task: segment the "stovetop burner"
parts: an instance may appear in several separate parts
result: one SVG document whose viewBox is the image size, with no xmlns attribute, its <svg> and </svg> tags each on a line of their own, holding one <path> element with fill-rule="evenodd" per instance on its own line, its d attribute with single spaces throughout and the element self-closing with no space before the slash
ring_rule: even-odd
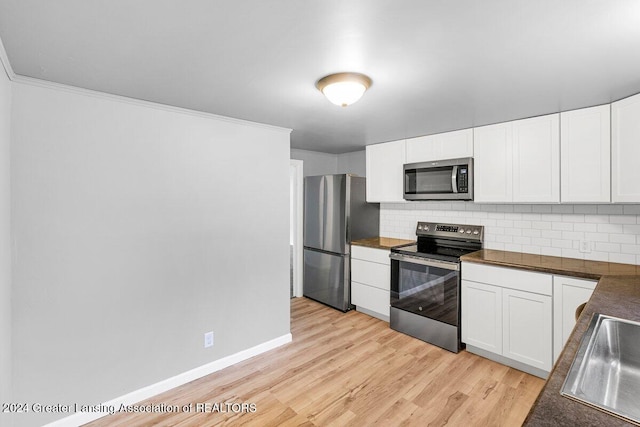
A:
<svg viewBox="0 0 640 427">
<path fill-rule="evenodd" d="M 392 252 L 413 256 L 436 259 L 447 261 L 458 261 L 461 256 L 482 249 L 483 245 L 484 226 L 457 224 L 448 224 L 424 222 L 418 222 L 416 229 L 417 243 L 418 244 L 393 248 Z"/>
</svg>

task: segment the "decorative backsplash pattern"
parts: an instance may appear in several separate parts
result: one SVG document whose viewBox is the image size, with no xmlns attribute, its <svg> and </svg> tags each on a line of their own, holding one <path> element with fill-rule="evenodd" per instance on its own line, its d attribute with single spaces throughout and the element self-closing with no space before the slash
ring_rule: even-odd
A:
<svg viewBox="0 0 640 427">
<path fill-rule="evenodd" d="M 418 221 L 442 222 L 481 225 L 485 226 L 485 248 L 613 262 L 640 264 L 640 205 L 524 205 L 480 204 L 453 201 L 448 202 L 381 203 L 380 236 L 408 239 L 415 239 L 415 228 Z M 589 247 L 590 252 L 584 253 L 580 251 L 581 244 Z"/>
</svg>

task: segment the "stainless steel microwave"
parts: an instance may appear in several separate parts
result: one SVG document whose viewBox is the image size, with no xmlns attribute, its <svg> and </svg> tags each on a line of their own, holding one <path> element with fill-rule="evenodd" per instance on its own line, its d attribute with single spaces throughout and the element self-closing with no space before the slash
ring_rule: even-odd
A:
<svg viewBox="0 0 640 427">
<path fill-rule="evenodd" d="M 463 158 L 413 163 L 404 165 L 404 200 L 473 200 L 473 158 Z"/>
</svg>

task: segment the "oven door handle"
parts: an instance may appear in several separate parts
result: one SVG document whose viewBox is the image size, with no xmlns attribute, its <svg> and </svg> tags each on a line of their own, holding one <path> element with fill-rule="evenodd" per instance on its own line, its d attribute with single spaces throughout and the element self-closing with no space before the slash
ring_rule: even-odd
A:
<svg viewBox="0 0 640 427">
<path fill-rule="evenodd" d="M 390 259 L 393 260 L 406 262 L 423 265 L 457 271 L 459 270 L 459 263 L 449 262 L 423 258 L 419 257 L 414 257 L 400 254 L 390 253 Z"/>
</svg>

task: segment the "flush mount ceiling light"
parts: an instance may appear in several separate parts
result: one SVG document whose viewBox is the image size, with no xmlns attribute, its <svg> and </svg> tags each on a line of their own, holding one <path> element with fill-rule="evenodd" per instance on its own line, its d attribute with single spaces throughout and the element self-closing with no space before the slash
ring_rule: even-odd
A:
<svg viewBox="0 0 640 427">
<path fill-rule="evenodd" d="M 364 74 L 348 72 L 343 72 L 326 76 L 322 78 L 316 83 L 316 87 L 326 96 L 329 101 L 336 105 L 344 107 L 354 103 L 359 100 L 367 89 L 371 86 L 372 82 L 370 78 Z"/>
</svg>

